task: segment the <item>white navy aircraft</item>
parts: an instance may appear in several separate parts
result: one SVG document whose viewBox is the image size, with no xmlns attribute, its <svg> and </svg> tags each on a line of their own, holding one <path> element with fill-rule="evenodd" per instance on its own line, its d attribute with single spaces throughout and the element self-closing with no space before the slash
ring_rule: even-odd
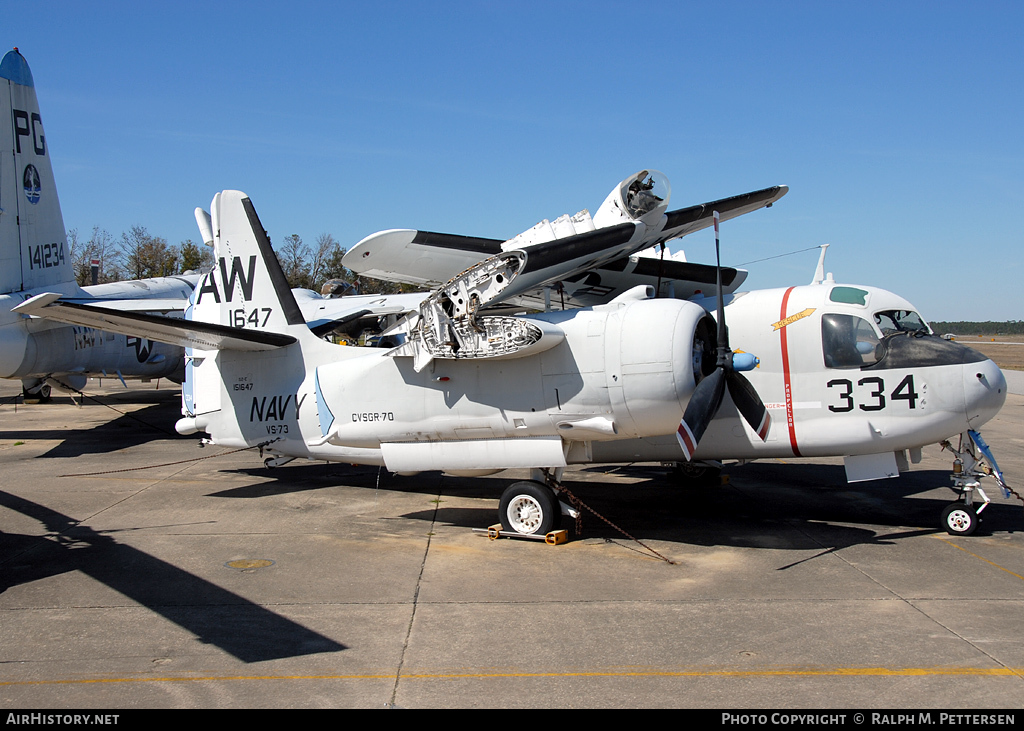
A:
<svg viewBox="0 0 1024 731">
<path fill-rule="evenodd" d="M 6 149 L 0 160 L 0 378 L 21 379 L 26 397 L 47 398 L 53 385 L 81 390 L 89 376 L 161 378 L 183 378 L 182 349 L 133 335 L 117 335 L 84 326 L 69 326 L 16 314 L 11 309 L 29 296 L 44 292 L 59 293 L 68 300 L 98 301 L 124 309 L 142 307 L 150 311 L 183 311 L 195 279 L 174 277 L 80 287 L 76 283 L 50 160 L 50 150 L 39 109 L 32 74 L 23 56 L 15 48 L 0 60 L 0 137 Z"/>
<path fill-rule="evenodd" d="M 210 443 L 235 447 L 262 445 L 271 466 L 297 457 L 381 466 L 401 474 L 438 469 L 458 475 L 483 475 L 511 468 L 530 468 L 534 479 L 511 484 L 500 501 L 499 517 L 506 531 L 544 535 L 573 509 L 559 501 L 561 471 L 569 464 L 653 461 L 717 468 L 722 460 L 843 455 L 851 481 L 891 477 L 920 459 L 921 446 L 955 437 L 961 498 L 943 513 L 942 526 L 953 533 L 972 533 L 988 499 L 980 485 L 981 477 L 1003 478 L 977 429 L 996 414 L 1005 400 L 1005 379 L 995 363 L 967 347 L 935 337 L 909 301 L 874 287 L 840 284 L 817 274 L 812 285 L 727 294 L 719 265 L 714 284 L 689 299 L 655 296 L 655 286 L 639 284 L 600 304 L 529 314 L 508 314 L 497 307 L 584 274 L 624 268 L 638 252 L 708 225 L 723 219 L 769 205 L 787 192 L 783 186 L 680 211 L 668 211 L 668 183 L 663 174 L 645 169 L 616 186 L 594 216 L 580 214 L 558 235 L 565 221 L 481 252 L 481 240 L 407 231 L 379 233 L 353 255 L 380 262 L 395 277 L 437 278 L 429 259 L 458 251 L 461 238 L 477 261 L 457 272 L 386 333 L 395 347 L 365 348 L 331 344 L 313 334 L 302 315 L 251 201 L 240 191 L 225 190 L 213 199 L 210 220 L 218 266 L 197 285 L 185 322 L 63 302 L 58 295 L 41 295 L 20 305 L 17 311 L 74 322 L 95 323 L 189 348 L 179 433 L 205 432 Z M 406 253 L 391 257 L 392 245 Z"/>
<path fill-rule="evenodd" d="M 67 325 L 14 312 L 13 307 L 40 293 L 59 295 L 64 303 L 100 304 L 115 310 L 183 315 L 199 275 L 165 277 L 80 287 L 76 282 L 50 160 L 50 150 L 40 114 L 32 74 L 23 56 L 15 48 L 0 60 L 0 137 L 13 153 L 0 156 L 0 378 L 21 380 L 26 398 L 46 400 L 53 386 L 80 391 L 90 376 L 129 378 L 167 378 L 180 383 L 185 373 L 183 348 L 131 332 L 118 334 L 102 328 L 101 323 Z M 310 325 L 317 333 L 368 325 L 415 307 L 425 294 L 331 298 L 306 290 L 296 290 L 294 295 Z M 205 243 L 213 245 L 207 217 L 198 216 Z M 224 272 L 226 280 L 246 275 L 234 268 L 235 258 Z"/>
</svg>

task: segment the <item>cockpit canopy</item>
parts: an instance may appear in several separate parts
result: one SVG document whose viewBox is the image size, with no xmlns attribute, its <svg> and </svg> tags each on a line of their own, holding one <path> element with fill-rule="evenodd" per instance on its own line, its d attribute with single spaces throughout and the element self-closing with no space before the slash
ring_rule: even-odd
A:
<svg viewBox="0 0 1024 731">
<path fill-rule="evenodd" d="M 822 315 L 821 326 L 823 355 L 825 366 L 829 368 L 861 368 L 878 362 L 884 355 L 883 339 L 893 334 L 932 335 L 930 328 L 917 313 L 911 310 L 885 310 L 874 313 L 875 327 L 864 317 L 842 313 L 827 313 Z"/>
</svg>

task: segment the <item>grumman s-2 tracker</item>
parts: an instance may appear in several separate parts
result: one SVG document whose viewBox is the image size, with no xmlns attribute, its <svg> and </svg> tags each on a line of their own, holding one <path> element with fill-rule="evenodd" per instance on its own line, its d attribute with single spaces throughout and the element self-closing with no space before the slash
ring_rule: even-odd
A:
<svg viewBox="0 0 1024 731">
<path fill-rule="evenodd" d="M 687 292 L 688 299 L 655 296 L 655 285 L 636 285 L 602 304 L 534 314 L 503 314 L 494 306 L 543 295 L 543 288 L 629 267 L 635 252 L 705 227 L 724 219 L 769 205 L 787 192 L 779 187 L 668 213 L 668 182 L 661 173 L 644 170 L 619 184 L 592 218 L 587 212 L 545 223 L 489 252 L 487 240 L 420 232 L 381 232 L 354 249 L 353 255 L 385 262 L 397 279 L 396 260 L 421 279 L 435 257 L 459 252 L 477 261 L 451 277 L 386 333 L 392 347 L 364 348 L 332 344 L 316 336 L 305 323 L 251 201 L 242 192 L 226 190 L 214 197 L 210 219 L 218 265 L 198 285 L 185 322 L 62 303 L 58 297 L 40 296 L 17 308 L 22 312 L 133 333 L 189 348 L 179 433 L 205 432 L 210 443 L 232 447 L 263 446 L 271 466 L 299 458 L 377 465 L 399 474 L 438 470 L 459 475 L 484 475 L 511 468 L 531 468 L 536 479 L 513 483 L 501 497 L 499 514 L 504 531 L 543 535 L 573 510 L 559 499 L 561 470 L 572 463 L 673 462 L 716 469 L 726 459 L 843 456 L 850 481 L 892 477 L 920 458 L 921 446 L 958 436 L 956 485 L 961 497 L 943 513 L 942 526 L 951 533 L 971 534 L 988 499 L 979 483 L 981 476 L 1003 477 L 977 429 L 996 414 L 1005 400 L 1006 383 L 997 365 L 974 350 L 934 336 L 909 302 L 877 287 L 841 285 L 819 274 L 811 285 L 736 294 L 722 280 L 739 278 L 734 271 L 691 264 L 703 293 Z M 401 247 L 406 256 L 386 256 L 389 246 Z"/>
</svg>

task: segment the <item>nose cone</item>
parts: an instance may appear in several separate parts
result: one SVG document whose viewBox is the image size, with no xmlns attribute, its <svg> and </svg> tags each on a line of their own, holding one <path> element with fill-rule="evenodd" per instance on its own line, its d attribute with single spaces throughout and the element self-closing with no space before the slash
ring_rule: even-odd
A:
<svg viewBox="0 0 1024 731">
<path fill-rule="evenodd" d="M 1005 402 L 1007 389 L 1005 377 L 996 364 L 991 359 L 964 365 L 964 387 L 966 414 L 968 422 L 972 429 L 977 429 L 996 415 Z"/>
</svg>

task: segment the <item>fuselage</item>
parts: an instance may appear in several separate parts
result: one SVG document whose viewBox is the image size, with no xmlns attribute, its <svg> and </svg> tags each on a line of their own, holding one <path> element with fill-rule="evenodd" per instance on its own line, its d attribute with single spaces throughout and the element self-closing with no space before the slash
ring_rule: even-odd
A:
<svg viewBox="0 0 1024 731">
<path fill-rule="evenodd" d="M 674 433 L 697 381 L 707 373 L 701 354 L 713 329 L 712 302 L 629 299 L 598 307 L 526 317 L 562 332 L 565 338 L 549 349 L 519 358 L 439 359 L 418 373 L 409 359 L 386 352 L 319 343 L 289 346 L 271 356 L 256 358 L 221 351 L 199 367 L 220 369 L 199 391 L 193 424 L 221 443 L 240 446 L 272 441 L 271 451 L 285 455 L 426 469 L 437 452 L 466 470 L 519 466 L 535 451 L 537 468 L 582 462 L 671 461 L 682 459 Z M 996 365 L 976 351 L 931 335 L 908 301 L 878 288 L 838 285 L 831 282 L 733 295 L 725 308 L 732 349 L 756 354 L 761 365 L 746 374 L 773 418 L 767 441 L 761 442 L 727 399 L 698 446 L 695 459 L 710 459 L 875 454 L 919 447 L 983 424 L 997 412 L 1005 398 L 1005 381 Z"/>
</svg>

